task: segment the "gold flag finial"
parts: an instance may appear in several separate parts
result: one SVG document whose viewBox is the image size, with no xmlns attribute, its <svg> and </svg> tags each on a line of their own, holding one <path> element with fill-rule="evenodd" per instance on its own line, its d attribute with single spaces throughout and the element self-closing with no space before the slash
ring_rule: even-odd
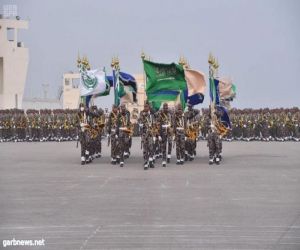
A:
<svg viewBox="0 0 300 250">
<path fill-rule="evenodd" d="M 78 68 L 79 67 L 81 63 L 81 60 L 80 55 L 78 50 L 77 64 Z"/>
<path fill-rule="evenodd" d="M 215 69 L 218 69 L 219 68 L 219 64 L 217 59 L 216 58 L 214 65 Z"/>
<path fill-rule="evenodd" d="M 211 66 L 213 63 L 213 56 L 211 52 L 209 54 L 208 62 Z"/>
<path fill-rule="evenodd" d="M 189 68 L 189 64 L 187 60 L 184 56 L 180 56 L 179 60 L 179 64 L 184 68 Z"/>
<path fill-rule="evenodd" d="M 184 60 L 182 56 L 180 56 L 179 59 L 178 63 L 182 66 L 184 65 Z"/>
<path fill-rule="evenodd" d="M 119 66 L 119 61 L 118 57 L 113 56 L 115 57 L 112 58 L 111 67 L 116 70 L 121 68 Z"/>
<path fill-rule="evenodd" d="M 141 53 L 141 57 L 143 61 L 144 59 L 145 61 L 146 55 L 143 50 Z"/>
<path fill-rule="evenodd" d="M 185 64 L 186 69 L 189 69 L 190 67 L 189 63 L 186 59 L 186 66 Z"/>
<path fill-rule="evenodd" d="M 116 58 L 112 57 L 111 66 L 113 69 L 115 66 L 115 59 Z"/>
<path fill-rule="evenodd" d="M 78 50 L 77 62 L 80 63 L 81 61 L 80 55 Z"/>
</svg>

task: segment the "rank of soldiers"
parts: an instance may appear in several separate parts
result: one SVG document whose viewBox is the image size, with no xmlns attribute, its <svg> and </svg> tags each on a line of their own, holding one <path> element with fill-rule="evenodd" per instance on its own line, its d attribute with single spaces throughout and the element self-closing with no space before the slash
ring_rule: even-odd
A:
<svg viewBox="0 0 300 250">
<path fill-rule="evenodd" d="M 149 104 L 145 103 L 144 108 L 140 113 L 135 124 L 131 122 L 131 114 L 123 104 L 119 107 L 113 106 L 110 113 L 94 106 L 88 108 L 81 104 L 78 110 L 29 110 L 25 111 L 17 109 L 7 110 L 0 110 L 0 142 L 45 141 L 61 141 L 76 140 L 80 142 L 81 148 L 81 164 L 87 164 L 95 158 L 101 157 L 102 141 L 106 135 L 108 146 L 111 146 L 111 164 L 123 167 L 126 159 L 130 156 L 130 150 L 133 136 L 140 136 L 144 162 L 143 169 L 154 168 L 160 158 L 162 166 L 166 167 L 171 161 L 171 154 L 174 147 L 176 152 L 176 164 L 182 165 L 187 161 L 195 160 L 197 142 L 200 138 L 207 140 L 209 151 L 209 164 L 219 164 L 221 160 L 222 140 L 232 141 L 237 140 L 250 141 L 254 140 L 269 141 L 300 141 L 300 112 L 299 108 L 285 109 L 248 109 L 240 110 L 234 109 L 230 110 L 231 129 L 224 133 L 211 122 L 211 110 L 203 108 L 201 112 L 189 104 L 185 113 L 180 105 L 171 110 L 165 103 L 160 111 L 154 112 Z M 219 118 L 220 114 L 215 114 Z"/>
</svg>

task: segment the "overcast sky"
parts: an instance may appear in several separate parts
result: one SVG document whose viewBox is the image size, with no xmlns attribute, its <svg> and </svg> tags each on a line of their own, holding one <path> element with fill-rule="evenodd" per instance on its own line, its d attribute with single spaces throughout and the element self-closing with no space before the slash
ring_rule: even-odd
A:
<svg viewBox="0 0 300 250">
<path fill-rule="evenodd" d="M 212 0 L 203 1 L 195 0 L 153 0 L 149 1 L 137 0 L 72 0 L 67 1 L 55 0 L 1 0 L 1 4 L 17 4 L 20 17 L 30 20 L 29 30 L 20 32 L 19 37 L 29 49 L 30 59 L 25 93 L 25 97 L 43 97 L 42 83 L 50 84 L 49 97 L 55 98 L 59 87 L 62 83 L 63 72 L 76 71 L 76 62 L 78 51 L 83 55 L 87 55 L 93 67 L 106 67 L 109 74 L 111 70 L 110 65 L 112 56 L 119 56 L 122 70 L 129 73 L 141 73 L 143 69 L 140 56 L 142 49 L 154 62 L 178 62 L 179 55 L 184 55 L 189 61 L 191 68 L 201 70 L 208 76 L 208 65 L 207 60 L 210 50 L 219 59 L 220 67 L 219 76 L 231 76 L 237 87 L 237 97 L 233 104 L 236 108 L 257 107 L 285 107 L 300 106 L 300 82 L 298 76 L 300 69 L 300 1 L 294 0 Z M 112 96 L 101 99 L 98 103 L 108 106 L 114 100 Z M 206 101 L 203 106 L 207 106 L 208 94 L 206 94 Z"/>
</svg>

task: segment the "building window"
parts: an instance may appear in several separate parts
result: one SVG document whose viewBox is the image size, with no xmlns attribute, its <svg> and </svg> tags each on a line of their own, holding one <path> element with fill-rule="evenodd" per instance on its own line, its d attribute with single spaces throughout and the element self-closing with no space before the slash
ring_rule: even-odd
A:
<svg viewBox="0 0 300 250">
<path fill-rule="evenodd" d="M 65 86 L 69 86 L 70 84 L 70 79 L 65 79 Z"/>
<path fill-rule="evenodd" d="M 13 28 L 7 28 L 7 40 L 13 42 L 15 39 L 14 35 L 15 33 L 15 29 Z"/>
</svg>

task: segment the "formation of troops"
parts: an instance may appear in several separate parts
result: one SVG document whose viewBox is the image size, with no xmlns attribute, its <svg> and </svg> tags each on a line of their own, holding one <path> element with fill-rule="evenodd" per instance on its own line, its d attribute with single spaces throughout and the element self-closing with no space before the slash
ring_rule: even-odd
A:
<svg viewBox="0 0 300 250">
<path fill-rule="evenodd" d="M 131 115 L 124 104 L 119 107 L 113 105 L 111 112 L 92 106 L 88 108 L 81 104 L 78 110 L 64 110 L 60 109 L 52 110 L 21 110 L 17 109 L 5 110 L 0 110 L 0 142 L 45 141 L 62 141 L 77 140 L 81 146 L 81 164 L 87 164 L 95 158 L 101 157 L 102 140 L 107 137 L 107 143 L 111 148 L 111 164 L 117 164 L 123 167 L 126 159 L 130 157 L 130 151 L 133 136 L 140 136 L 144 162 L 144 169 L 153 168 L 160 157 L 163 168 L 170 164 L 172 149 L 176 154 L 176 164 L 181 165 L 185 162 L 194 160 L 196 153 L 197 141 L 202 138 L 208 141 L 210 164 L 219 164 L 221 160 L 222 144 L 223 140 L 231 141 L 236 140 L 250 141 L 254 140 L 269 141 L 300 141 L 300 112 L 299 108 L 285 109 L 246 109 L 242 110 L 234 109 L 230 110 L 231 130 L 224 137 L 220 136 L 212 125 L 209 109 L 198 110 L 189 104 L 185 112 L 180 105 L 171 110 L 165 102 L 161 110 L 154 112 L 149 104 L 145 103 L 144 108 L 140 113 L 136 123 L 131 122 Z M 216 116 L 221 116 L 216 111 Z"/>
<path fill-rule="evenodd" d="M 50 110 L 46 109 L 42 110 L 37 110 L 29 109 L 26 111 L 18 109 L 13 109 L 9 110 L 0 110 L 0 142 L 7 142 L 11 141 L 18 142 L 29 141 L 27 142 L 40 141 L 40 142 L 47 141 L 61 141 L 76 140 L 77 136 L 77 110 L 66 110 L 60 109 Z"/>
</svg>

